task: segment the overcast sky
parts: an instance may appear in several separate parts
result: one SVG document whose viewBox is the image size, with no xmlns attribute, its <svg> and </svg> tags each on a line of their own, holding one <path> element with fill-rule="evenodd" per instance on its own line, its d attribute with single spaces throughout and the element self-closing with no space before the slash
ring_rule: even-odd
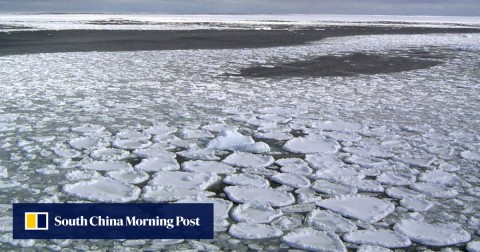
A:
<svg viewBox="0 0 480 252">
<path fill-rule="evenodd" d="M 439 15 L 480 16 L 480 0 L 353 0 L 237 0 L 225 0 L 221 1 L 211 0 L 194 0 L 190 1 L 172 0 L 0 0 L 0 12 L 147 12 L 170 13 L 210 13 L 214 14 L 227 13 L 295 13 L 318 14 L 363 14 L 386 15 Z"/>
</svg>

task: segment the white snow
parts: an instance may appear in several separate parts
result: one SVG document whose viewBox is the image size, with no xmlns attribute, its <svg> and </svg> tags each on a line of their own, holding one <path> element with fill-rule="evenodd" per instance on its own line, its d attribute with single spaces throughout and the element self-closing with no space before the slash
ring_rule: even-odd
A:
<svg viewBox="0 0 480 252">
<path fill-rule="evenodd" d="M 266 188 L 270 187 L 270 183 L 268 180 L 261 176 L 254 174 L 244 173 L 240 173 L 242 174 L 234 174 L 226 176 L 223 181 L 225 183 L 232 185 L 250 186 L 253 187 Z"/>
<path fill-rule="evenodd" d="M 214 136 L 213 134 L 206 130 L 198 129 L 183 129 L 179 131 L 179 134 L 180 138 L 185 139 L 202 139 L 213 138 Z"/>
<path fill-rule="evenodd" d="M 309 165 L 317 169 L 330 169 L 339 168 L 343 166 L 344 166 L 344 164 L 341 160 L 336 157 L 332 155 L 316 154 L 307 154 L 305 158 Z"/>
<path fill-rule="evenodd" d="M 480 154 L 479 152 L 469 151 L 465 151 L 461 152 L 460 156 L 465 159 L 470 160 L 476 161 L 480 161 Z"/>
<path fill-rule="evenodd" d="M 457 190 L 442 185 L 429 183 L 419 182 L 420 183 L 415 183 L 410 185 L 411 189 L 412 189 L 425 195 L 430 197 L 437 198 L 453 198 L 457 196 L 459 194 Z"/>
<path fill-rule="evenodd" d="M 129 157 L 131 153 L 125 150 L 112 148 L 99 148 L 101 149 L 94 150 L 90 155 L 93 159 L 98 160 L 121 160 Z"/>
<path fill-rule="evenodd" d="M 470 234 L 466 231 L 459 227 L 455 225 L 449 224 L 433 224 L 412 220 L 403 220 L 395 225 L 394 229 L 405 234 L 413 241 L 424 245 L 433 246 L 445 246 L 468 242 L 471 238 Z"/>
<path fill-rule="evenodd" d="M 325 231 L 342 232 L 340 233 L 349 232 L 357 229 L 357 226 L 348 219 L 344 218 L 340 215 L 327 210 L 320 210 L 316 209 L 309 213 L 308 214 L 305 221 L 306 225 L 311 226 L 318 230 Z"/>
<path fill-rule="evenodd" d="M 168 135 L 176 132 L 178 130 L 174 127 L 170 127 L 162 124 L 157 125 L 151 126 L 151 127 L 144 130 L 144 133 L 155 135 L 161 135 L 159 136 Z"/>
<path fill-rule="evenodd" d="M 470 185 L 461 179 L 456 175 L 448 172 L 437 170 L 434 171 L 428 171 L 420 175 L 419 180 L 422 181 L 430 183 L 442 185 L 447 186 L 468 186 Z"/>
<path fill-rule="evenodd" d="M 135 165 L 135 169 L 148 172 L 165 171 L 179 170 L 180 166 L 176 160 L 176 159 L 170 157 L 160 156 L 159 156 L 151 158 L 143 159 L 139 164 Z"/>
<path fill-rule="evenodd" d="M 100 178 L 87 181 L 81 181 L 73 184 L 69 184 L 65 185 L 63 189 L 65 193 L 74 196 L 84 199 L 95 201 L 104 202 L 119 202 L 117 203 L 130 202 L 136 200 L 140 194 L 140 188 L 118 181 L 107 178 Z"/>
<path fill-rule="evenodd" d="M 158 144 L 156 144 L 144 149 L 138 149 L 133 151 L 133 154 L 138 157 L 143 158 L 148 158 L 161 157 L 165 158 L 174 159 L 176 156 L 176 154 L 172 152 L 162 149 L 160 145 L 159 147 Z"/>
<path fill-rule="evenodd" d="M 311 153 L 315 153 L 330 154 L 335 153 L 341 148 L 340 144 L 336 141 L 322 136 L 308 136 L 306 137 L 302 137 L 294 138 L 288 141 L 283 147 L 287 151 L 295 153 L 302 153 L 306 154 Z"/>
<path fill-rule="evenodd" d="M 374 223 L 377 222 L 390 214 L 394 211 L 395 207 L 393 204 L 387 201 L 367 196 L 343 196 L 340 197 L 323 200 L 317 203 L 318 206 L 328 209 L 341 215 L 347 217 L 353 218 L 370 223 Z"/>
<path fill-rule="evenodd" d="M 369 245 L 380 246 L 388 248 L 402 248 L 407 247 L 411 245 L 410 239 L 406 236 L 402 234 L 389 230 L 358 230 L 360 231 L 355 231 L 345 234 L 343 237 L 344 240 L 352 243 Z"/>
<path fill-rule="evenodd" d="M 347 251 L 345 246 L 339 237 L 335 233 L 331 232 L 320 231 L 314 230 L 310 228 L 305 228 L 293 231 L 282 237 L 282 241 L 292 247 L 299 249 L 312 251 L 331 252 L 345 252 Z"/>
<path fill-rule="evenodd" d="M 234 153 L 225 158 L 223 161 L 225 163 L 233 166 L 249 168 L 259 168 L 266 167 L 274 163 L 274 159 L 272 156 L 266 155 L 255 154 L 243 152 L 234 152 Z"/>
<path fill-rule="evenodd" d="M 193 160 L 200 160 L 213 161 L 220 160 L 220 159 L 216 154 L 215 150 L 209 149 L 189 149 L 183 151 L 177 152 L 177 156 L 178 155 L 185 158 Z"/>
<path fill-rule="evenodd" d="M 409 197 L 410 198 L 405 198 L 401 200 L 400 201 L 400 205 L 411 211 L 422 212 L 427 211 L 434 205 L 429 201 L 421 198 L 417 198 Z"/>
<path fill-rule="evenodd" d="M 332 183 L 327 181 L 321 180 L 316 180 L 312 186 L 312 189 L 316 191 L 317 192 L 332 195 L 357 194 L 357 190 L 355 187 L 343 185 L 336 183 Z"/>
<path fill-rule="evenodd" d="M 207 197 L 215 195 L 215 193 L 207 191 L 203 191 L 194 189 L 189 189 L 181 188 L 174 186 L 149 185 L 148 185 L 146 185 L 142 190 L 142 196 L 141 194 L 142 199 L 148 202 L 168 202 L 181 200 L 200 197 Z"/>
<path fill-rule="evenodd" d="M 383 184 L 396 186 L 409 185 L 415 182 L 416 180 L 416 176 L 411 174 L 396 172 L 387 171 L 387 172 L 382 173 L 381 175 L 377 177 L 377 181 Z"/>
<path fill-rule="evenodd" d="M 367 147 L 346 147 L 342 148 L 343 151 L 354 154 L 360 156 L 366 157 L 385 158 L 390 158 L 394 156 L 394 154 L 387 149 L 375 146 L 369 146 Z"/>
<path fill-rule="evenodd" d="M 279 229 L 270 225 L 263 224 L 241 223 L 233 224 L 230 228 L 228 233 L 232 236 L 237 238 L 244 239 L 263 239 L 277 237 L 283 235 L 283 231 Z"/>
<path fill-rule="evenodd" d="M 283 215 L 282 211 L 274 209 L 271 207 L 266 205 L 252 204 L 241 204 L 234 208 L 231 213 L 232 219 L 238 222 L 257 223 L 270 223 L 275 219 Z"/>
<path fill-rule="evenodd" d="M 424 195 L 420 193 L 406 188 L 400 187 L 388 187 L 385 192 L 388 196 L 395 199 L 402 199 L 410 197 L 425 197 Z"/>
<path fill-rule="evenodd" d="M 94 162 L 84 164 L 80 167 L 83 169 L 92 170 L 106 171 L 123 170 L 129 170 L 133 169 L 131 165 L 125 162 L 121 161 L 92 161 Z"/>
<path fill-rule="evenodd" d="M 245 136 L 241 134 L 235 130 L 223 130 L 219 136 L 209 141 L 206 148 L 210 148 L 220 150 L 241 151 L 245 152 L 260 153 L 270 152 L 270 147 L 266 144 L 262 142 L 255 142 L 250 136 Z"/>
<path fill-rule="evenodd" d="M 480 241 L 472 241 L 467 244 L 466 248 L 468 252 L 480 252 Z"/>
<path fill-rule="evenodd" d="M 182 170 L 183 170 L 191 172 L 198 172 L 202 173 L 202 172 L 222 174 L 229 174 L 235 172 L 235 168 L 227 164 L 215 161 L 204 161 L 199 160 L 195 161 L 188 161 L 181 164 Z"/>
<path fill-rule="evenodd" d="M 286 192 L 269 188 L 259 188 L 240 186 L 229 186 L 224 189 L 225 192 L 230 199 L 235 202 L 242 203 L 262 204 L 267 205 L 274 207 L 292 205 L 295 201 L 295 199 L 291 193 Z"/>
<path fill-rule="evenodd" d="M 152 145 L 152 142 L 146 140 L 140 139 L 117 139 L 112 142 L 112 146 L 118 148 L 128 150 L 142 149 Z"/>
<path fill-rule="evenodd" d="M 286 173 L 280 173 L 271 177 L 271 180 L 275 182 L 295 188 L 303 188 L 310 187 L 310 180 L 305 177 L 301 175 Z"/>
<path fill-rule="evenodd" d="M 139 184 L 144 182 L 148 180 L 149 179 L 149 175 L 145 172 L 141 171 L 135 171 L 129 170 L 125 171 L 123 170 L 120 170 L 116 171 L 110 171 L 105 174 L 105 176 L 109 177 L 116 180 L 131 184 Z"/>
<path fill-rule="evenodd" d="M 78 150 L 95 148 L 97 146 L 99 139 L 91 137 L 80 137 L 69 140 L 68 142 L 72 147 Z"/>
</svg>

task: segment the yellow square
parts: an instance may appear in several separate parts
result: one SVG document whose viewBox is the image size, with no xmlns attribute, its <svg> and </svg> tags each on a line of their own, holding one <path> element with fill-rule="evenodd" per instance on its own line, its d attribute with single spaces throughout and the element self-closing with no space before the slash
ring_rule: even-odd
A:
<svg viewBox="0 0 480 252">
<path fill-rule="evenodd" d="M 26 229 L 36 229 L 37 227 L 37 214 L 33 213 L 26 213 L 25 216 Z"/>
</svg>

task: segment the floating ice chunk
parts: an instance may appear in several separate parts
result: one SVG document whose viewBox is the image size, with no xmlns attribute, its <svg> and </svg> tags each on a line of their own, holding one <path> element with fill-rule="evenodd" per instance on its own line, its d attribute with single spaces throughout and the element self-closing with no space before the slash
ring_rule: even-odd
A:
<svg viewBox="0 0 480 252">
<path fill-rule="evenodd" d="M 467 244 L 466 248 L 468 252 L 480 252 L 480 241 L 472 241 Z"/>
<path fill-rule="evenodd" d="M 274 170 L 265 168 L 246 168 L 242 169 L 243 174 L 244 173 L 255 174 L 269 177 L 278 174 L 278 172 Z"/>
<path fill-rule="evenodd" d="M 84 164 L 80 167 L 83 169 L 90 170 L 104 171 L 125 170 L 131 170 L 132 166 L 129 164 L 125 162 L 121 161 L 92 161 L 94 162 Z"/>
<path fill-rule="evenodd" d="M 357 250 L 357 252 L 393 252 L 390 249 L 378 246 L 366 245 L 361 245 Z"/>
<path fill-rule="evenodd" d="M 133 154 L 138 157 L 143 158 L 147 158 L 160 157 L 174 159 L 176 158 L 176 154 L 172 152 L 162 149 L 155 144 L 145 149 L 140 149 L 133 151 Z"/>
<path fill-rule="evenodd" d="M 395 225 L 393 229 L 405 234 L 407 236 L 413 241 L 424 245 L 433 246 L 445 246 L 468 242 L 471 238 L 470 234 L 457 225 L 447 224 L 433 224 L 411 220 L 403 220 Z"/>
<path fill-rule="evenodd" d="M 409 165 L 424 168 L 429 168 L 435 160 L 435 158 L 422 157 L 410 156 L 403 155 L 399 157 L 394 157 L 393 160 L 401 162 L 407 165 Z"/>
<path fill-rule="evenodd" d="M 344 147 L 342 150 L 346 152 L 354 154 L 360 156 L 367 157 L 386 158 L 390 158 L 394 156 L 395 155 L 388 150 L 390 149 L 385 149 L 378 147 L 374 146 L 371 146 L 367 147 Z"/>
<path fill-rule="evenodd" d="M 461 152 L 460 156 L 465 159 L 470 160 L 476 161 L 480 161 L 480 153 L 472 151 L 464 151 L 462 152 Z"/>
<path fill-rule="evenodd" d="M 217 124 L 209 124 L 202 127 L 200 128 L 207 130 L 211 132 L 219 133 L 225 130 L 229 130 L 236 131 L 237 129 L 237 127 L 231 126 L 225 124 L 219 123 L 215 123 Z"/>
<path fill-rule="evenodd" d="M 149 202 L 168 202 L 175 201 L 192 198 L 203 197 L 207 197 L 215 195 L 215 193 L 207 191 L 193 190 L 181 188 L 170 186 L 146 185 L 142 190 L 142 199 Z"/>
<path fill-rule="evenodd" d="M 314 204 L 296 204 L 287 206 L 281 208 L 282 212 L 289 214 L 292 213 L 307 213 L 312 211 L 317 208 L 316 207 Z"/>
<path fill-rule="evenodd" d="M 336 157 L 332 155 L 316 154 L 307 154 L 305 158 L 309 165 L 317 169 L 335 169 L 344 166 L 344 164 L 341 160 Z"/>
<path fill-rule="evenodd" d="M 404 185 L 409 185 L 415 182 L 416 180 L 416 176 L 411 174 L 396 172 L 387 171 L 387 172 L 382 173 L 381 175 L 377 177 L 377 181 L 383 184 L 399 186 Z"/>
<path fill-rule="evenodd" d="M 104 126 L 91 124 L 86 124 L 79 127 L 75 127 L 71 128 L 72 131 L 82 133 L 94 133 L 99 132 L 104 130 L 105 128 Z"/>
<path fill-rule="evenodd" d="M 83 171 L 79 170 L 73 170 L 75 171 L 68 172 L 65 176 L 67 180 L 71 181 L 84 180 L 96 178 L 100 178 L 102 176 L 97 171 L 91 170 L 87 170 Z"/>
<path fill-rule="evenodd" d="M 112 146 L 118 148 L 127 150 L 142 149 L 152 145 L 152 142 L 148 141 L 149 140 L 137 139 L 117 139 L 112 142 Z"/>
<path fill-rule="evenodd" d="M 302 226 L 302 222 L 304 218 L 303 216 L 299 215 L 290 215 L 288 216 L 282 216 L 276 219 L 272 222 L 272 225 L 281 229 L 285 231 L 288 230 L 293 230 L 298 228 Z"/>
<path fill-rule="evenodd" d="M 345 162 L 351 164 L 356 164 L 362 167 L 371 168 L 375 168 L 380 166 L 384 166 L 388 164 L 387 160 L 371 157 L 366 157 L 358 156 L 353 154 L 352 156 L 345 158 Z"/>
<path fill-rule="evenodd" d="M 156 125 L 144 130 L 144 133 L 155 135 L 167 135 L 173 133 L 174 133 L 178 130 L 174 127 L 170 127 L 165 125 L 159 124 L 161 125 Z"/>
<path fill-rule="evenodd" d="M 141 191 L 138 187 L 118 181 L 107 178 L 100 178 L 87 181 L 83 181 L 72 184 L 65 185 L 63 189 L 65 193 L 74 196 L 84 199 L 95 201 L 104 202 L 119 202 L 117 203 L 130 202 L 136 200 L 139 196 Z"/>
<path fill-rule="evenodd" d="M 318 192 L 331 195 L 357 194 L 357 189 L 354 187 L 349 186 L 341 185 L 337 183 L 333 183 L 326 181 L 318 180 L 320 181 L 315 181 L 313 185 L 312 184 L 312 189 Z"/>
<path fill-rule="evenodd" d="M 179 152 L 177 152 L 177 156 L 178 155 L 185 158 L 193 160 L 204 160 L 211 161 L 220 160 L 220 159 L 216 154 L 214 150 L 210 149 L 189 149 Z"/>
<path fill-rule="evenodd" d="M 318 201 L 322 200 L 321 196 L 316 193 L 315 192 L 315 191 L 309 188 L 300 188 L 302 189 L 298 189 L 295 191 L 298 195 L 297 200 L 298 198 L 298 203 L 305 204 L 314 203 Z"/>
<path fill-rule="evenodd" d="M 310 228 L 304 228 L 302 229 L 298 229 L 289 233 L 281 238 L 283 242 L 294 248 L 312 251 L 331 252 L 345 252 L 347 251 L 345 246 L 339 237 L 333 232 L 318 231 Z"/>
<path fill-rule="evenodd" d="M 389 230 L 358 230 L 360 231 L 355 231 L 348 233 L 343 236 L 343 239 L 348 242 L 359 244 L 371 245 L 380 246 L 388 248 L 402 248 L 407 247 L 411 245 L 410 239 L 406 236 L 402 234 Z"/>
<path fill-rule="evenodd" d="M 123 139 L 136 139 L 140 141 L 146 141 L 150 139 L 152 135 L 148 134 L 143 133 L 145 132 L 140 132 L 136 130 L 130 129 L 125 129 L 127 130 L 122 130 L 116 134 L 116 137 Z"/>
<path fill-rule="evenodd" d="M 268 145 L 262 142 L 256 143 L 250 136 L 245 136 L 241 134 L 235 130 L 223 130 L 219 136 L 213 139 L 207 144 L 207 148 L 222 150 L 239 151 L 244 151 L 256 153 L 261 153 L 271 151 Z"/>
<path fill-rule="evenodd" d="M 170 186 L 174 187 L 187 189 L 192 190 L 205 190 L 219 180 L 218 174 L 210 173 L 193 173 L 189 172 L 169 171 L 161 171 L 154 174 L 152 179 L 149 183 L 149 185 Z"/>
<path fill-rule="evenodd" d="M 8 169 L 6 167 L 2 166 L 0 166 L 0 178 L 8 178 Z"/>
<path fill-rule="evenodd" d="M 278 107 L 268 107 L 270 108 L 265 108 L 258 110 L 260 113 L 269 114 L 274 114 L 287 116 L 304 114 L 308 112 L 306 111 L 298 108 Z"/>
<path fill-rule="evenodd" d="M 180 166 L 176 160 L 176 159 L 169 157 L 162 156 L 158 156 L 156 157 L 145 159 L 143 159 L 139 164 L 135 165 L 135 169 L 137 169 L 143 171 L 151 172 L 151 171 L 155 172 L 156 171 L 168 171 L 179 170 Z"/>
<path fill-rule="evenodd" d="M 283 147 L 286 150 L 293 153 L 302 153 L 306 154 L 311 153 L 317 153 L 330 154 L 335 153 L 341 148 L 340 144 L 336 141 L 322 136 L 308 136 L 306 137 L 302 137 L 294 138 L 288 141 Z"/>
<path fill-rule="evenodd" d="M 61 146 L 57 146 L 52 149 L 55 154 L 62 158 L 67 158 L 71 159 L 72 158 L 79 157 L 81 154 L 82 153 L 78 151 L 73 149 L 60 147 Z"/>
<path fill-rule="evenodd" d="M 422 194 L 417 192 L 406 188 L 400 187 L 391 187 L 386 189 L 386 193 L 389 197 L 397 199 L 402 199 L 412 197 L 426 197 Z"/>
<path fill-rule="evenodd" d="M 361 179 L 363 180 L 353 181 L 349 181 L 346 185 L 350 186 L 354 186 L 359 192 L 384 192 L 385 190 L 382 185 L 378 182 L 373 180 L 365 180 Z"/>
<path fill-rule="evenodd" d="M 237 223 L 231 226 L 229 230 L 229 234 L 234 237 L 241 239 L 263 239 L 277 237 L 283 235 L 283 231 L 279 229 L 270 225 L 262 224 Z"/>
<path fill-rule="evenodd" d="M 362 139 L 363 138 L 359 135 L 355 133 L 345 132 L 322 132 L 321 134 L 325 136 L 329 137 L 341 142 L 356 142 Z"/>
<path fill-rule="evenodd" d="M 324 122 L 318 123 L 313 127 L 327 131 L 356 132 L 363 128 L 362 127 L 361 124 L 354 122 L 331 121 L 330 121 L 326 121 Z"/>
<path fill-rule="evenodd" d="M 310 180 L 309 180 L 303 176 L 295 174 L 287 173 L 279 173 L 279 174 L 272 176 L 271 179 L 272 181 L 285 185 L 295 188 L 303 188 L 310 187 Z"/>
<path fill-rule="evenodd" d="M 343 196 L 340 197 L 323 200 L 317 203 L 318 206 L 328 209 L 337 213 L 343 216 L 348 217 L 354 218 L 369 223 L 374 223 L 382 219 L 387 216 L 394 211 L 395 207 L 393 204 L 387 201 L 376 198 L 365 196 Z"/>
<path fill-rule="evenodd" d="M 308 214 L 305 221 L 306 225 L 311 226 L 316 229 L 322 231 L 345 232 L 349 232 L 357 229 L 357 226 L 347 219 L 342 217 L 342 216 L 327 210 L 320 210 L 316 209 Z"/>
<path fill-rule="evenodd" d="M 419 180 L 422 181 L 441 185 L 448 186 L 469 186 L 469 184 L 458 177 L 457 175 L 443 171 L 436 170 L 434 171 L 428 171 L 420 175 Z"/>
<path fill-rule="evenodd" d="M 430 201 L 420 198 L 416 198 L 408 197 L 410 198 L 405 198 L 400 201 L 400 205 L 411 211 L 419 212 L 423 212 L 429 210 L 433 205 Z"/>
<path fill-rule="evenodd" d="M 214 218 L 217 219 L 223 219 L 228 218 L 229 212 L 233 205 L 233 203 L 229 201 L 223 199 L 217 198 L 213 198 L 198 197 L 194 198 L 190 198 L 178 201 L 176 202 L 179 203 L 210 203 L 214 204 Z"/>
<path fill-rule="evenodd" d="M 288 140 L 293 138 L 293 135 L 289 133 L 285 132 L 261 132 L 255 134 L 255 137 L 261 139 L 269 139 L 273 140 L 282 141 Z"/>
<path fill-rule="evenodd" d="M 350 168 L 337 168 L 335 169 L 331 169 L 319 170 L 314 174 L 310 176 L 311 178 L 316 179 L 326 180 L 331 182 L 352 181 L 357 181 L 362 179 L 366 176 L 364 174 L 360 173 L 354 169 Z"/>
<path fill-rule="evenodd" d="M 230 155 L 223 160 L 223 162 L 228 164 L 234 166 L 249 168 L 259 168 L 266 167 L 274 163 L 274 159 L 272 156 L 247 153 L 243 152 L 234 152 L 234 153 Z"/>
<path fill-rule="evenodd" d="M 119 170 L 117 171 L 112 171 L 108 172 L 105 174 L 107 177 L 127 183 L 132 184 L 139 184 L 144 182 L 148 180 L 149 179 L 149 175 L 145 172 L 141 171 L 123 170 Z"/>
<path fill-rule="evenodd" d="M 119 160 L 127 158 L 130 156 L 130 152 L 126 151 L 126 150 L 110 148 L 101 148 L 92 152 L 90 156 L 94 159 L 97 160 Z"/>
<path fill-rule="evenodd" d="M 299 158 L 282 158 L 284 159 L 279 159 L 275 161 L 275 163 L 283 167 L 284 166 L 308 166 L 308 164 L 303 160 Z"/>
<path fill-rule="evenodd" d="M 280 170 L 285 173 L 289 173 L 293 174 L 306 176 L 310 175 L 313 171 L 312 169 L 307 166 L 285 166 L 280 168 Z"/>
<path fill-rule="evenodd" d="M 233 219 L 238 222 L 257 223 L 270 223 L 275 219 L 283 215 L 282 210 L 276 210 L 269 206 L 264 205 L 260 205 L 250 204 L 241 204 L 234 208 L 231 214 Z"/>
<path fill-rule="evenodd" d="M 447 172 L 452 172 L 459 171 L 460 169 L 460 167 L 456 165 L 450 163 L 444 162 L 442 162 L 438 167 L 439 169 L 444 171 Z"/>
<path fill-rule="evenodd" d="M 229 174 L 235 172 L 235 168 L 227 164 L 215 161 L 204 161 L 199 160 L 195 161 L 188 161 L 181 164 L 182 170 L 183 170 L 191 172 L 196 172 L 224 174 Z"/>
<path fill-rule="evenodd" d="M 249 186 L 265 188 L 269 187 L 270 185 L 269 181 L 264 178 L 261 176 L 253 174 L 243 173 L 241 174 L 235 174 L 229 175 L 222 181 L 225 183 L 233 185 Z"/>
<path fill-rule="evenodd" d="M 452 188 L 450 188 L 440 185 L 428 183 L 420 182 L 419 183 L 415 183 L 411 185 L 410 184 L 411 190 L 412 189 L 426 195 L 427 196 L 437 198 L 453 198 L 457 196 L 458 196 L 458 191 Z"/>
<path fill-rule="evenodd" d="M 282 206 L 286 206 L 294 203 L 295 199 L 291 193 L 286 192 L 269 188 L 260 188 L 240 186 L 229 186 L 224 189 L 225 192 L 230 199 L 235 202 L 242 203 L 262 204 L 269 205 L 275 207 Z"/>
<path fill-rule="evenodd" d="M 75 138 L 68 141 L 69 145 L 74 148 L 78 150 L 91 149 L 97 147 L 99 140 L 98 138 L 90 137 L 78 137 L 80 138 Z"/>
<path fill-rule="evenodd" d="M 189 129 L 181 129 L 179 133 L 180 138 L 185 139 L 203 139 L 216 137 L 213 134 L 206 130 L 198 129 L 193 130 Z"/>
</svg>

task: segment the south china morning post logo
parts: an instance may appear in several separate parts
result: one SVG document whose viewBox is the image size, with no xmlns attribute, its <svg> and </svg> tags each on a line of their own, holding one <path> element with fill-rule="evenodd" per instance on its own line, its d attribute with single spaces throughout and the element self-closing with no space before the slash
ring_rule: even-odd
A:
<svg viewBox="0 0 480 252">
<path fill-rule="evenodd" d="M 24 217 L 25 224 L 24 226 L 25 230 L 48 230 L 48 216 L 49 216 L 48 212 L 25 212 Z"/>
<path fill-rule="evenodd" d="M 213 204 L 209 203 L 100 203 L 44 203 L 40 204 L 32 203 L 14 203 L 13 208 L 13 239 L 20 239 L 214 239 L 213 225 L 214 221 Z"/>
</svg>

